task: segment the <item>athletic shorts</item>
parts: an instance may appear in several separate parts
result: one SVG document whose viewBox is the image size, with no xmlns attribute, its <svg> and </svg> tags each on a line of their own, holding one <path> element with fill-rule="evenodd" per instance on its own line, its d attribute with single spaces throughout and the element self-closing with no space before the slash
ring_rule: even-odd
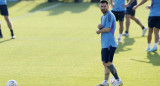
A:
<svg viewBox="0 0 160 86">
<path fill-rule="evenodd" d="M 101 60 L 106 63 L 114 61 L 113 60 L 114 55 L 116 48 L 117 47 L 111 47 L 107 48 L 102 48 L 101 51 Z"/>
<path fill-rule="evenodd" d="M 114 10 L 110 11 L 115 15 L 116 19 L 116 21 L 120 20 L 118 21 L 124 21 L 124 19 L 125 11 L 112 11 Z"/>
<path fill-rule="evenodd" d="M 154 28 L 155 27 L 159 29 L 160 29 L 160 16 L 149 16 L 148 21 L 148 27 L 150 28 Z"/>
<path fill-rule="evenodd" d="M 7 5 L 0 5 L 0 9 L 1 15 L 6 16 L 10 15 L 8 14 L 8 10 Z"/>
<path fill-rule="evenodd" d="M 126 8 L 125 14 L 132 15 L 130 16 L 135 16 L 135 10 L 132 9 L 132 7 L 127 7 L 127 10 Z"/>
</svg>

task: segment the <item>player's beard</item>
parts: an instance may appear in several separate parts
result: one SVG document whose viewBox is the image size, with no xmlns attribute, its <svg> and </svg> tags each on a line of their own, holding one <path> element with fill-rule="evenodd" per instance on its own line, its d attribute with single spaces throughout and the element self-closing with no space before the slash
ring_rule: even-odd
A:
<svg viewBox="0 0 160 86">
<path fill-rule="evenodd" d="M 104 9 L 100 11 L 103 13 L 104 14 L 108 13 L 107 12 L 107 10 Z"/>
</svg>

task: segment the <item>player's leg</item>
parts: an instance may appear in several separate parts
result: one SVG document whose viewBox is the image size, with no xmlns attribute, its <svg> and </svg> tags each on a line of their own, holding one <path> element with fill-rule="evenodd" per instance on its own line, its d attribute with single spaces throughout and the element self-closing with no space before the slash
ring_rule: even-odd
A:
<svg viewBox="0 0 160 86">
<path fill-rule="evenodd" d="M 131 19 L 135 21 L 142 29 L 142 36 L 144 36 L 147 30 L 146 26 L 145 28 L 144 26 L 139 19 L 134 16 L 131 15 L 131 17 L 130 15 Z"/>
<path fill-rule="evenodd" d="M 129 7 L 128 6 L 125 12 L 126 22 L 126 29 L 124 34 L 123 32 L 123 36 L 129 36 L 129 32 L 130 20 L 131 13 L 132 9 Z"/>
<path fill-rule="evenodd" d="M 155 41 L 153 48 L 150 50 L 148 51 L 151 52 L 157 51 L 157 47 L 159 39 L 159 29 L 155 27 L 154 29 Z"/>
<path fill-rule="evenodd" d="M 98 86 L 109 86 L 108 81 L 108 77 L 109 79 L 110 72 L 108 68 L 105 64 L 108 62 L 108 58 L 109 52 L 108 48 L 102 48 L 101 53 L 101 58 L 104 68 L 105 71 L 103 72 L 105 73 L 104 76 L 105 74 L 104 81 L 101 81 L 103 82 L 97 85 Z"/>
<path fill-rule="evenodd" d="M 151 47 L 151 42 L 152 38 L 153 28 L 149 28 L 147 40 L 148 42 L 148 46 L 146 50 L 147 51 L 149 51 Z"/>
<path fill-rule="evenodd" d="M 149 27 L 153 28 L 154 26 L 154 28 L 155 42 L 153 47 L 150 51 L 149 49 L 149 52 L 153 52 L 157 50 L 157 48 L 159 37 L 160 21 L 160 17 L 154 16 L 148 18 L 148 23 Z M 153 33 L 153 30 L 152 31 Z"/>
<path fill-rule="evenodd" d="M 134 16 L 129 17 L 136 22 L 143 30 L 144 26 L 138 18 Z"/>
<path fill-rule="evenodd" d="M 3 5 L 2 14 L 4 17 L 11 32 L 12 39 L 13 38 L 15 38 L 13 31 L 12 24 L 9 18 L 9 15 L 7 5 Z"/>
<path fill-rule="evenodd" d="M 108 82 L 110 73 L 110 71 L 106 65 L 105 67 L 105 62 L 103 62 L 104 67 L 105 71 L 105 76 L 104 80 L 107 82 Z"/>
<path fill-rule="evenodd" d="M 125 15 L 126 19 L 126 29 L 124 34 L 122 35 L 125 36 L 129 36 L 129 32 L 130 20 L 130 15 L 128 14 Z"/>
<path fill-rule="evenodd" d="M 148 46 L 146 50 L 146 51 L 150 51 L 151 47 L 151 43 L 153 30 L 155 24 L 154 23 L 155 20 L 154 17 L 150 17 L 149 15 L 148 20 L 148 28 L 149 26 L 148 34 L 147 38 Z"/>
<path fill-rule="evenodd" d="M 10 21 L 9 16 L 4 16 L 5 19 L 7 23 L 9 30 L 10 28 L 11 35 L 13 39 L 15 38 L 12 25 L 11 20 Z"/>
<path fill-rule="evenodd" d="M 110 47 L 109 50 L 108 62 L 104 64 L 107 68 L 108 66 L 108 68 L 112 74 L 115 78 L 117 80 L 121 79 L 119 78 L 118 75 L 117 71 L 115 67 L 112 63 L 114 55 L 116 48 L 117 47 Z"/>
<path fill-rule="evenodd" d="M 110 71 L 106 65 L 105 67 L 105 62 L 102 62 L 104 66 L 104 72 L 105 74 L 104 81 L 101 81 L 103 82 L 96 86 L 109 86 L 108 82 L 110 73 Z"/>
<path fill-rule="evenodd" d="M 121 42 L 121 39 L 124 27 L 123 25 L 123 21 L 119 21 L 119 35 L 117 41 L 117 42 Z"/>
<path fill-rule="evenodd" d="M 117 42 L 121 42 L 121 39 L 124 27 L 124 24 L 123 24 L 125 12 L 124 11 L 121 11 L 119 12 L 118 13 L 119 26 L 119 35 L 117 41 Z"/>
</svg>

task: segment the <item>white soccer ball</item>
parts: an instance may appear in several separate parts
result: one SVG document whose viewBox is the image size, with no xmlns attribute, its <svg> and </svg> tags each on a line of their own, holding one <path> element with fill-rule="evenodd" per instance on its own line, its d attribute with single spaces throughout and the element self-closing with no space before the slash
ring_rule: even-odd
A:
<svg viewBox="0 0 160 86">
<path fill-rule="evenodd" d="M 18 86 L 17 82 L 14 80 L 9 80 L 6 85 L 7 86 Z"/>
</svg>

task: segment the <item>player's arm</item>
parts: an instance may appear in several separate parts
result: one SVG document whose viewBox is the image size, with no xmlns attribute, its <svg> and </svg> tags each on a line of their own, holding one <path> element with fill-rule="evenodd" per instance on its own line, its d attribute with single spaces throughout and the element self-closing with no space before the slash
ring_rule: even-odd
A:
<svg viewBox="0 0 160 86">
<path fill-rule="evenodd" d="M 124 7 L 127 7 L 135 1 L 133 0 L 129 0 L 127 4 L 124 5 Z"/>
<path fill-rule="evenodd" d="M 113 0 L 110 0 L 110 2 L 113 9 L 114 5 Z"/>
<path fill-rule="evenodd" d="M 141 5 L 142 5 L 149 0 L 142 0 L 141 2 L 133 7 L 133 11 L 134 10 Z"/>
<path fill-rule="evenodd" d="M 102 28 L 104 29 L 99 29 L 95 32 L 98 34 L 102 33 L 106 33 L 110 31 L 111 28 Z"/>
</svg>

